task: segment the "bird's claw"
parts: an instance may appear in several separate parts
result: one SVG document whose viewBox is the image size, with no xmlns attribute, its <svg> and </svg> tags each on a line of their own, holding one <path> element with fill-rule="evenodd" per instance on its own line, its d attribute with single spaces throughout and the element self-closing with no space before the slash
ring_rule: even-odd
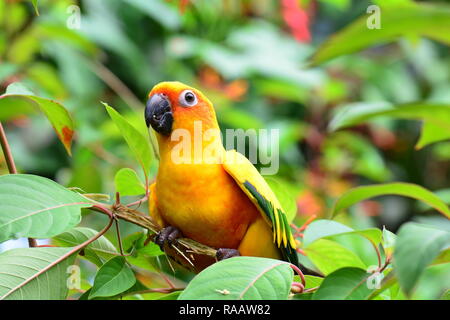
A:
<svg viewBox="0 0 450 320">
<path fill-rule="evenodd" d="M 235 249 L 223 248 L 219 248 L 216 252 L 216 257 L 218 261 L 219 261 L 237 256 L 240 256 L 240 252 L 239 251 Z"/>
<path fill-rule="evenodd" d="M 161 250 L 164 250 L 164 246 L 167 242 L 168 245 L 172 245 L 176 239 L 182 237 L 182 234 L 180 230 L 172 226 L 167 226 L 169 227 L 164 228 L 159 232 L 157 234 L 154 240 L 155 243 L 160 246 Z"/>
</svg>

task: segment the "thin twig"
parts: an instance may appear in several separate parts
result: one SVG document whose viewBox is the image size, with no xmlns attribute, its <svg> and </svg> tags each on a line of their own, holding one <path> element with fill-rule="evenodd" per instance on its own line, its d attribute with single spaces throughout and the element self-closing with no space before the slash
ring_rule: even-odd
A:
<svg viewBox="0 0 450 320">
<path fill-rule="evenodd" d="M 372 245 L 373 246 L 375 251 L 377 255 L 378 263 L 378 267 L 381 268 L 382 268 L 382 262 L 381 255 L 380 251 L 378 247 L 373 241 L 369 239 L 369 241 Z"/>
<path fill-rule="evenodd" d="M 115 219 L 115 223 L 116 229 L 117 238 L 119 246 L 119 251 L 122 256 L 124 256 L 124 253 L 121 239 L 120 232 L 119 223 L 118 219 Z"/>
<path fill-rule="evenodd" d="M 139 200 L 136 201 L 128 204 L 125 206 L 130 207 L 131 207 L 135 205 L 139 205 L 138 206 L 136 209 L 140 207 L 141 203 L 146 201 L 148 200 L 148 196 L 147 195 L 145 196 Z"/>
<path fill-rule="evenodd" d="M 317 217 L 317 215 L 313 214 L 313 215 L 309 217 L 307 221 L 300 227 L 298 231 L 302 232 L 303 231 L 309 226 L 309 224 L 313 222 Z"/>
<path fill-rule="evenodd" d="M 175 246 L 171 246 L 189 263 L 194 269 L 195 267 L 195 266 L 191 260 L 177 247 Z"/>
<path fill-rule="evenodd" d="M 11 151 L 5 132 L 1 123 L 0 121 L 0 141 L 1 145 L 8 168 L 9 172 L 12 174 L 17 174 L 17 169 L 15 165 L 14 159 L 12 155 Z"/>
<path fill-rule="evenodd" d="M 152 233 L 155 234 L 162 230 L 162 227 L 155 223 L 150 216 L 121 204 L 107 205 L 100 204 L 100 205 L 108 208 L 113 214 L 115 218 L 127 221 L 148 230 Z M 187 252 L 208 257 L 215 259 L 216 257 L 216 249 L 204 245 L 191 239 L 185 238 L 178 238 L 171 246 L 175 252 L 174 254 L 183 258 L 183 263 L 185 259 L 187 263 L 182 265 L 188 269 L 195 270 L 195 265 L 189 258 Z M 100 210 L 95 206 L 90 209 L 103 213 L 105 213 L 101 210 Z M 152 235 L 149 235 L 148 240 L 152 240 Z M 170 254 L 166 255 L 170 257 Z"/>
<path fill-rule="evenodd" d="M 163 272 L 159 272 L 160 275 L 164 280 L 172 289 L 176 287 L 174 285 L 173 283 Z"/>
<path fill-rule="evenodd" d="M 304 288 L 306 285 L 306 283 L 305 278 L 303 273 L 296 265 L 292 264 L 290 264 L 291 267 L 300 277 Z"/>
<path fill-rule="evenodd" d="M 316 286 L 316 287 L 309 288 L 304 290 L 303 293 L 307 293 L 316 291 L 319 287 L 320 286 Z"/>
<path fill-rule="evenodd" d="M 385 270 L 390 263 L 391 262 L 390 259 L 391 261 L 390 257 L 387 257 L 383 266 L 379 268 L 378 272 L 381 273 Z"/>
</svg>

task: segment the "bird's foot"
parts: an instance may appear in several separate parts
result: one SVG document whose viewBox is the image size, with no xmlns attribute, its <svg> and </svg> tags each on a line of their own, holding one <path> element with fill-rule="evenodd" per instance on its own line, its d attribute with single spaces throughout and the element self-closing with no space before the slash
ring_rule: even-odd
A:
<svg viewBox="0 0 450 320">
<path fill-rule="evenodd" d="M 219 248 L 216 253 L 216 257 L 218 261 L 219 261 L 237 256 L 240 256 L 240 252 L 239 251 L 235 249 L 223 248 Z"/>
<path fill-rule="evenodd" d="M 169 246 L 174 243 L 174 241 L 178 238 L 182 237 L 182 234 L 180 230 L 172 226 L 167 226 L 169 227 L 164 228 L 159 232 L 157 234 L 154 240 L 155 243 L 160 246 L 161 250 L 164 250 L 164 245 L 167 243 Z"/>
</svg>

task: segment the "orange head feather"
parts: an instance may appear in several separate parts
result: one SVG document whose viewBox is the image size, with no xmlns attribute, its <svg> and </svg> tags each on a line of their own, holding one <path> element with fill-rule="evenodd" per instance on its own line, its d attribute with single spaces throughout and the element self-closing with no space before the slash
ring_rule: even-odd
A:
<svg viewBox="0 0 450 320">
<path fill-rule="evenodd" d="M 214 128 L 218 128 L 215 111 L 212 104 L 209 100 L 203 93 L 196 89 L 180 82 L 162 82 L 153 87 L 149 95 L 146 110 L 146 118 L 147 124 L 152 126 L 154 130 L 159 133 L 159 138 L 164 138 L 160 135 L 168 137 L 175 129 L 185 129 L 193 132 L 194 128 L 194 121 L 201 121 L 203 130 Z"/>
</svg>

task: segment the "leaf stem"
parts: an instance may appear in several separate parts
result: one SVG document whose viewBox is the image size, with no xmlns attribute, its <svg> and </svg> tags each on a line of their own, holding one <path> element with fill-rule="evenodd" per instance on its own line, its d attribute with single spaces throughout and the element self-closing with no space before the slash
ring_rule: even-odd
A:
<svg viewBox="0 0 450 320">
<path fill-rule="evenodd" d="M 135 205 L 138 205 L 138 207 L 140 206 L 142 202 L 144 202 L 148 200 L 148 195 L 145 196 L 139 200 L 136 201 L 128 204 L 125 206 L 130 207 L 131 207 Z"/>
<path fill-rule="evenodd" d="M 139 294 L 158 293 L 166 293 L 166 294 L 178 291 L 181 291 L 185 289 L 186 288 L 178 288 L 174 287 L 172 288 L 156 288 L 143 290 L 139 291 L 131 292 L 127 294 L 122 295 L 123 298 L 123 296 Z"/>
<path fill-rule="evenodd" d="M 303 287 L 307 286 L 306 285 L 306 281 L 303 273 L 296 265 L 292 264 L 290 264 L 291 268 L 300 276 L 302 283 Z"/>
<path fill-rule="evenodd" d="M 120 230 L 119 221 L 116 216 L 114 216 L 116 231 L 117 238 L 120 252 L 121 255 L 124 256 L 123 248 L 121 239 Z M 120 193 L 118 192 L 116 192 L 116 198 L 115 205 L 112 207 L 114 208 L 117 206 L 119 206 L 121 202 L 120 201 Z"/>
<path fill-rule="evenodd" d="M 174 285 L 166 275 L 161 271 L 162 272 L 159 272 L 160 275 L 169 286 L 170 288 L 174 289 L 175 287 Z"/>
<path fill-rule="evenodd" d="M 380 251 L 378 247 L 373 241 L 369 239 L 370 242 L 374 248 L 375 252 L 376 251 L 378 262 L 378 267 L 381 268 L 382 268 L 382 262 L 381 255 Z"/>
<path fill-rule="evenodd" d="M 155 234 L 162 230 L 162 227 L 157 224 L 151 217 L 139 211 L 132 209 L 127 206 L 122 204 L 106 205 L 99 204 L 99 205 L 92 207 L 91 209 L 102 213 L 106 213 L 98 208 L 102 206 L 108 208 L 116 219 L 121 219 L 139 226 L 150 231 L 151 233 Z M 182 261 L 187 263 L 186 264 L 182 263 L 184 267 L 192 271 L 195 269 L 195 265 L 189 257 L 198 255 L 215 259 L 216 257 L 216 249 L 204 245 L 188 238 L 180 238 L 170 246 L 173 250 L 172 254 L 179 257 L 183 257 Z M 149 236 L 145 243 L 153 239 L 151 234 Z"/>
<path fill-rule="evenodd" d="M 379 268 L 379 271 L 377 272 L 381 272 L 380 273 L 384 271 L 390 263 L 391 262 L 390 259 L 391 261 L 390 257 L 387 257 L 385 260 L 385 262 L 383 266 Z"/>
<path fill-rule="evenodd" d="M 320 287 L 318 286 L 310 288 L 304 290 L 303 293 L 308 293 L 318 291 L 316 290 Z"/>
<path fill-rule="evenodd" d="M 119 250 L 121 255 L 124 256 L 124 254 L 121 238 L 120 232 L 119 223 L 118 219 L 115 219 L 115 223 L 117 236 L 119 246 Z"/>
</svg>

